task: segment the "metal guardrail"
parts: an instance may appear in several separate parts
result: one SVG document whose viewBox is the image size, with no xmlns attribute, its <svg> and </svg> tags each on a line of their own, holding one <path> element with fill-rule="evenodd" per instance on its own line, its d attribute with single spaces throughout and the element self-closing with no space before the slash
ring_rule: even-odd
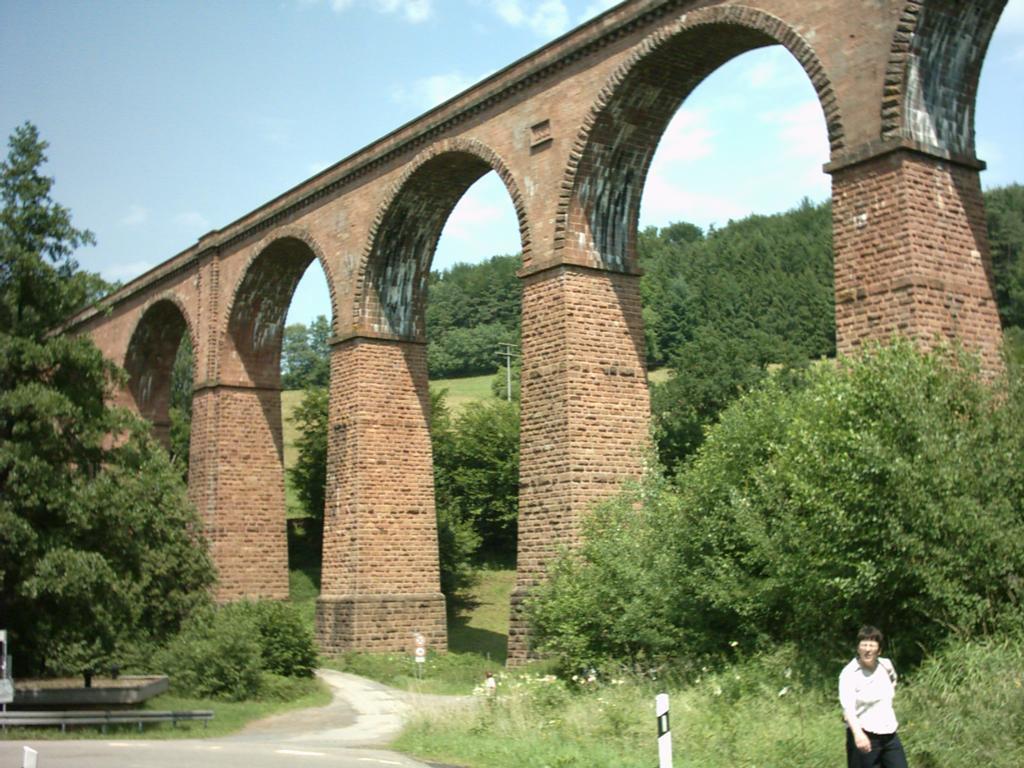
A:
<svg viewBox="0 0 1024 768">
<path fill-rule="evenodd" d="M 144 723 L 171 722 L 173 727 L 180 721 L 204 721 L 204 726 L 215 716 L 212 710 L 167 711 L 147 710 L 132 711 L 97 710 L 78 710 L 74 711 L 22 711 L 6 712 L 0 715 L 0 724 L 5 729 L 9 726 L 59 726 L 64 733 L 68 725 L 100 725 L 104 733 L 108 725 L 137 724 L 141 733 Z"/>
</svg>

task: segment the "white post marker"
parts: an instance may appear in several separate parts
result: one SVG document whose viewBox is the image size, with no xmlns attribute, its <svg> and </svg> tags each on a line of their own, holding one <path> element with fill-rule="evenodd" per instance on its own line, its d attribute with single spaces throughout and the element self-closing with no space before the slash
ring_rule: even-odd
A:
<svg viewBox="0 0 1024 768">
<path fill-rule="evenodd" d="M 37 768 L 37 751 L 29 747 L 25 746 L 24 749 L 22 768 Z"/>
<path fill-rule="evenodd" d="M 669 698 L 667 694 L 657 694 L 656 699 L 656 709 L 659 757 L 659 768 L 672 768 L 672 743 L 669 718 Z"/>
</svg>

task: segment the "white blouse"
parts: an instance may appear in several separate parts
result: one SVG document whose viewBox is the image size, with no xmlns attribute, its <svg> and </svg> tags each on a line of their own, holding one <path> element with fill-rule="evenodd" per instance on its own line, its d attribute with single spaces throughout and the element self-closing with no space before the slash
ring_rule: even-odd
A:
<svg viewBox="0 0 1024 768">
<path fill-rule="evenodd" d="M 889 659 L 879 658 L 874 670 L 868 671 L 854 658 L 842 671 L 839 677 L 839 700 L 844 713 L 855 712 L 858 723 L 863 730 L 877 734 L 890 734 L 896 732 L 898 724 L 892 704 L 895 692 L 896 674 Z"/>
</svg>

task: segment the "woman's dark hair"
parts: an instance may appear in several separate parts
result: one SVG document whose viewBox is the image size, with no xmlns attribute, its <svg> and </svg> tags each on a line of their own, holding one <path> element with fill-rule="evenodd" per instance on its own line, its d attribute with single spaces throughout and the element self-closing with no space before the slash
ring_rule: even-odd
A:
<svg viewBox="0 0 1024 768">
<path fill-rule="evenodd" d="M 880 647 L 883 645 L 884 639 L 883 633 L 875 627 L 870 625 L 863 625 L 859 631 L 857 637 L 857 643 L 867 640 L 877 642 Z"/>
</svg>

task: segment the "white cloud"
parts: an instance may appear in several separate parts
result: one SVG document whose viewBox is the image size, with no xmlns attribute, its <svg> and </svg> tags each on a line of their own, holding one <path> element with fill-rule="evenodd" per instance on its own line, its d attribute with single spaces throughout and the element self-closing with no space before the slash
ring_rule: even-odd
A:
<svg viewBox="0 0 1024 768">
<path fill-rule="evenodd" d="M 644 186 L 640 219 L 642 225 L 664 226 L 672 222 L 681 221 L 692 222 L 706 229 L 709 224 L 723 225 L 730 219 L 737 219 L 749 214 L 749 204 L 737 197 L 719 197 L 704 190 L 694 191 L 684 188 L 684 182 L 678 182 L 654 166 Z"/>
<path fill-rule="evenodd" d="M 568 9 L 562 0 L 542 0 L 531 2 L 527 0 L 493 0 L 493 9 L 502 20 L 511 26 L 528 28 L 538 35 L 548 38 L 554 37 L 566 31 L 570 26 L 570 15 Z"/>
<path fill-rule="evenodd" d="M 155 266 L 155 263 L 148 261 L 134 261 L 110 265 L 100 268 L 101 277 L 109 281 L 118 281 L 127 282 L 139 276 Z"/>
<path fill-rule="evenodd" d="M 620 2 L 620 0 L 596 0 L 595 2 L 591 2 L 583 11 L 578 18 L 580 23 L 584 22 L 596 16 Z"/>
<path fill-rule="evenodd" d="M 789 109 L 768 111 L 758 115 L 759 122 L 776 127 L 778 140 L 786 148 L 782 151 L 788 156 L 819 159 L 823 163 L 829 159 L 829 147 L 826 127 L 822 110 L 816 99 L 801 103 Z"/>
<path fill-rule="evenodd" d="M 508 203 L 503 207 L 477 195 L 465 194 L 455 206 L 445 225 L 444 234 L 463 240 L 479 237 L 485 227 L 502 220 L 506 212 L 504 208 L 510 207 Z"/>
<path fill-rule="evenodd" d="M 410 103 L 420 108 L 430 108 L 443 102 L 467 88 L 477 81 L 458 72 L 452 72 L 416 79 L 410 87 L 399 86 L 392 91 L 392 98 L 398 103 Z"/>
<path fill-rule="evenodd" d="M 776 64 L 772 59 L 761 59 L 748 69 L 746 75 L 747 81 L 752 88 L 761 88 L 774 82 L 778 76 Z"/>
<path fill-rule="evenodd" d="M 710 155 L 714 151 L 713 142 L 715 134 L 710 125 L 710 112 L 704 109 L 694 110 L 684 108 L 677 111 L 667 127 L 658 145 L 655 162 L 678 163 L 688 163 Z"/>
<path fill-rule="evenodd" d="M 422 23 L 431 17 L 433 12 L 432 0 L 360 0 L 366 5 L 379 13 L 395 15 L 401 15 L 408 23 Z M 357 0 L 330 0 L 330 6 L 337 13 L 343 13 L 355 6 Z"/>
<path fill-rule="evenodd" d="M 148 220 L 149 212 L 145 207 L 137 204 L 133 204 L 129 206 L 127 214 L 119 220 L 120 225 L 128 227 L 134 227 L 143 224 Z"/>
<path fill-rule="evenodd" d="M 179 214 L 174 217 L 174 223 L 185 229 L 196 231 L 200 234 L 203 234 L 212 228 L 209 222 L 201 213 L 194 211 L 188 211 Z"/>
</svg>

